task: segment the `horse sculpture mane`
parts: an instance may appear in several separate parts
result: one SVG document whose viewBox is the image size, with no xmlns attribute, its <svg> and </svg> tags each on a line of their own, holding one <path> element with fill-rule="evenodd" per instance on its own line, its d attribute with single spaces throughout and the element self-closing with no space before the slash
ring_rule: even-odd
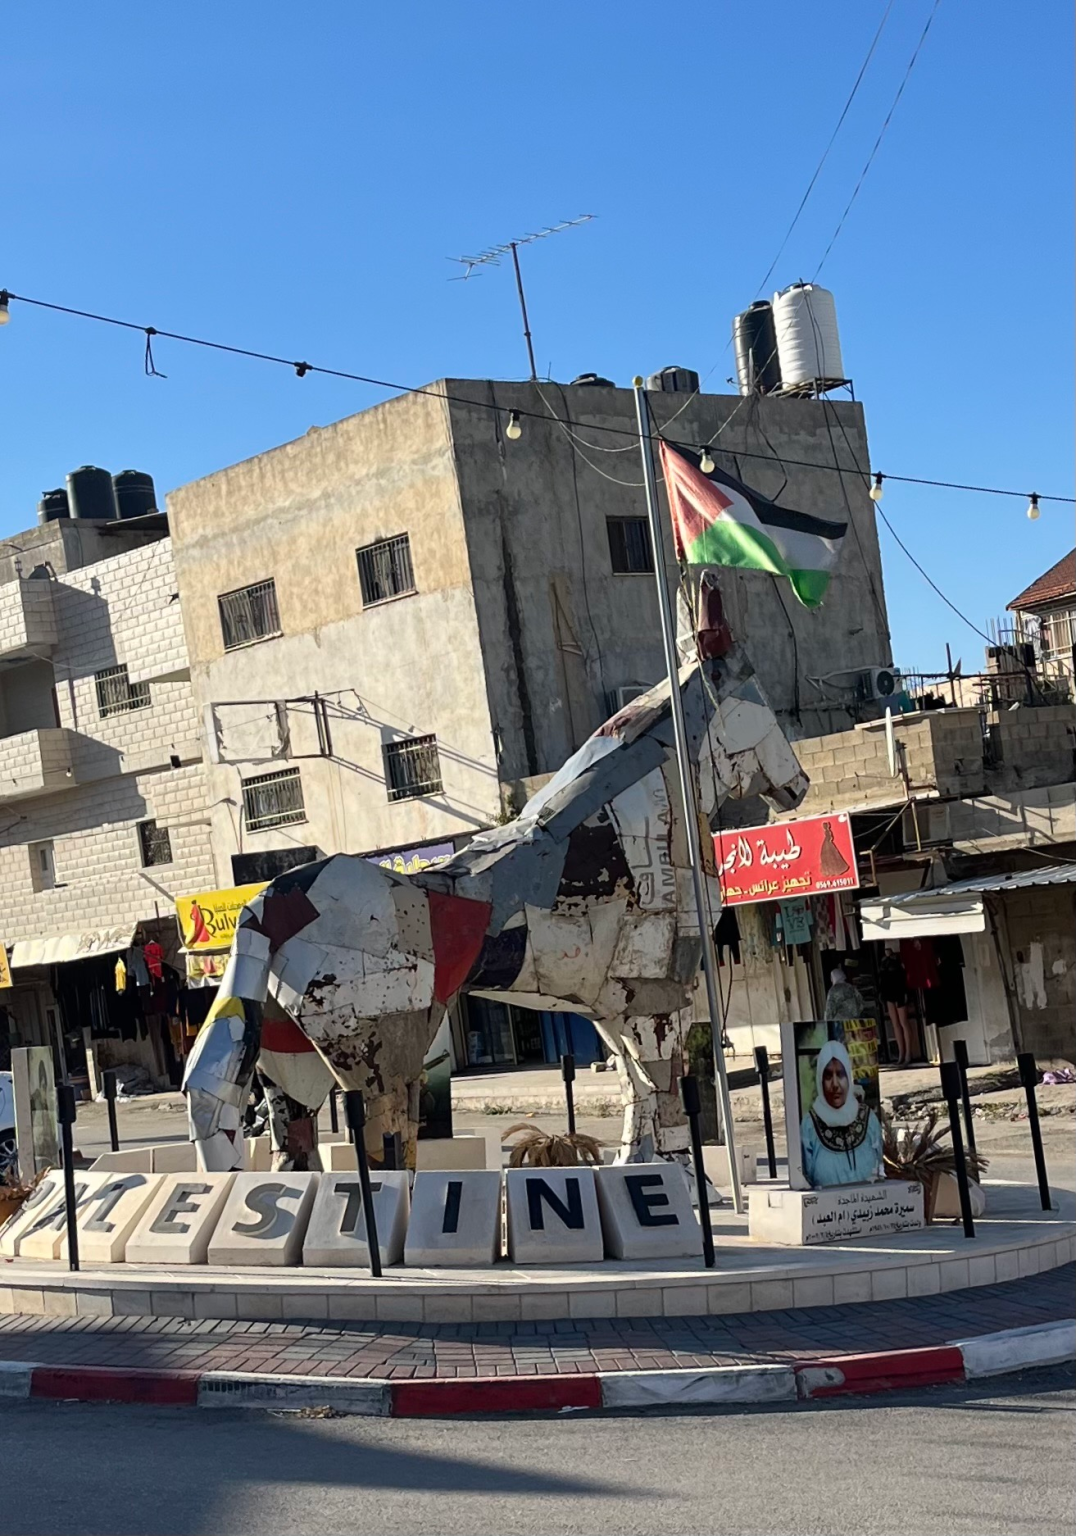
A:
<svg viewBox="0 0 1076 1536">
<path fill-rule="evenodd" d="M 691 889 L 667 681 L 650 690 L 602 725 L 510 822 L 479 834 L 449 860 L 408 877 L 353 855 L 339 854 L 279 876 L 243 909 L 221 990 L 188 1062 L 184 1085 L 200 1163 L 208 1169 L 242 1167 L 241 1114 L 256 1061 L 275 1089 L 274 1146 L 278 1167 L 316 1167 L 316 1112 L 333 1083 L 361 1090 L 367 1102 L 367 1143 L 371 1162 L 380 1163 L 384 1133 L 399 1132 L 413 1167 L 423 1062 L 446 1010 L 462 992 L 591 1017 L 616 1063 L 625 1106 L 621 1160 L 684 1155 L 688 1135 L 675 1091 L 683 1060 L 684 1017 L 700 962 L 701 940 Z M 786 738 L 758 688 L 744 653 L 729 641 L 720 655 L 684 666 L 679 681 L 700 808 L 711 822 L 725 797 L 763 795 L 783 811 L 798 804 L 808 786 Z M 715 923 L 721 900 L 713 867 L 706 880 Z"/>
</svg>

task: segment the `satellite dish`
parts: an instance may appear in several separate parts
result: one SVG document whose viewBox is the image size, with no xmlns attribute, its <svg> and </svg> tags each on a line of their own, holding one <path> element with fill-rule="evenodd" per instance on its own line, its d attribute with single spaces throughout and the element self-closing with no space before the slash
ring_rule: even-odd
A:
<svg viewBox="0 0 1076 1536">
<path fill-rule="evenodd" d="M 885 715 L 885 732 L 887 760 L 890 776 L 894 778 L 897 774 L 897 755 L 892 708 L 887 707 Z"/>
</svg>

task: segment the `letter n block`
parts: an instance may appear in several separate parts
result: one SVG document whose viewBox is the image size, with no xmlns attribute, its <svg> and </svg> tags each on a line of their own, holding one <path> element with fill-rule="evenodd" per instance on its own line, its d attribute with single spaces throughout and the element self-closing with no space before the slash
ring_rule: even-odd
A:
<svg viewBox="0 0 1076 1536">
<path fill-rule="evenodd" d="M 605 1256 L 596 1194 L 594 1169 L 584 1167 L 567 1168 L 509 1169 L 505 1175 L 508 1258 L 516 1264 L 567 1264 L 599 1261 Z"/>
</svg>

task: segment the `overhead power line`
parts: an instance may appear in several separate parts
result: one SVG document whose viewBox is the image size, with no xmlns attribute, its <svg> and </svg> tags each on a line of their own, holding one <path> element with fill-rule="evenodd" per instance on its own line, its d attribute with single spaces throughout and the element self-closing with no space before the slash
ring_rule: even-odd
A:
<svg viewBox="0 0 1076 1536">
<path fill-rule="evenodd" d="M 251 349 L 145 325 L 0 289 L 0 302 L 11 301 L 159 338 L 293 369 L 298 377 L 317 374 L 395 392 L 429 397 L 515 419 L 531 419 L 549 424 L 550 418 L 546 411 L 504 406 L 491 401 L 478 400 L 431 387 L 409 385 Z M 886 473 L 881 479 L 941 488 L 1026 499 L 1034 493 L 1037 501 L 1076 504 L 1074 497 Z M 602 433 L 638 441 L 638 429 L 564 419 L 559 425 L 589 432 Z M 782 457 L 785 465 L 858 476 L 862 472 L 853 468 Z M 739 458 L 773 463 L 773 456 L 737 449 Z"/>
</svg>

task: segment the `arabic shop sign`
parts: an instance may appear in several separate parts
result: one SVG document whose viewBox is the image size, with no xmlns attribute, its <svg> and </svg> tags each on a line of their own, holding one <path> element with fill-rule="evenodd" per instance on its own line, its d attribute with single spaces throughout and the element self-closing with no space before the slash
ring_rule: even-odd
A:
<svg viewBox="0 0 1076 1536">
<path fill-rule="evenodd" d="M 176 910 L 184 948 L 189 952 L 220 951 L 229 949 L 233 939 L 237 920 L 245 904 L 265 888 L 265 881 L 231 888 L 200 893 L 196 895 L 177 899 Z"/>
<path fill-rule="evenodd" d="M 425 844 L 419 847 L 369 855 L 366 856 L 369 862 L 373 862 L 398 874 L 410 875 L 441 861 L 453 856 L 455 850 L 453 842 Z"/>
<path fill-rule="evenodd" d="M 714 842 L 723 902 L 731 906 L 856 888 L 860 885 L 848 814 L 832 814 L 716 834 Z"/>
</svg>

